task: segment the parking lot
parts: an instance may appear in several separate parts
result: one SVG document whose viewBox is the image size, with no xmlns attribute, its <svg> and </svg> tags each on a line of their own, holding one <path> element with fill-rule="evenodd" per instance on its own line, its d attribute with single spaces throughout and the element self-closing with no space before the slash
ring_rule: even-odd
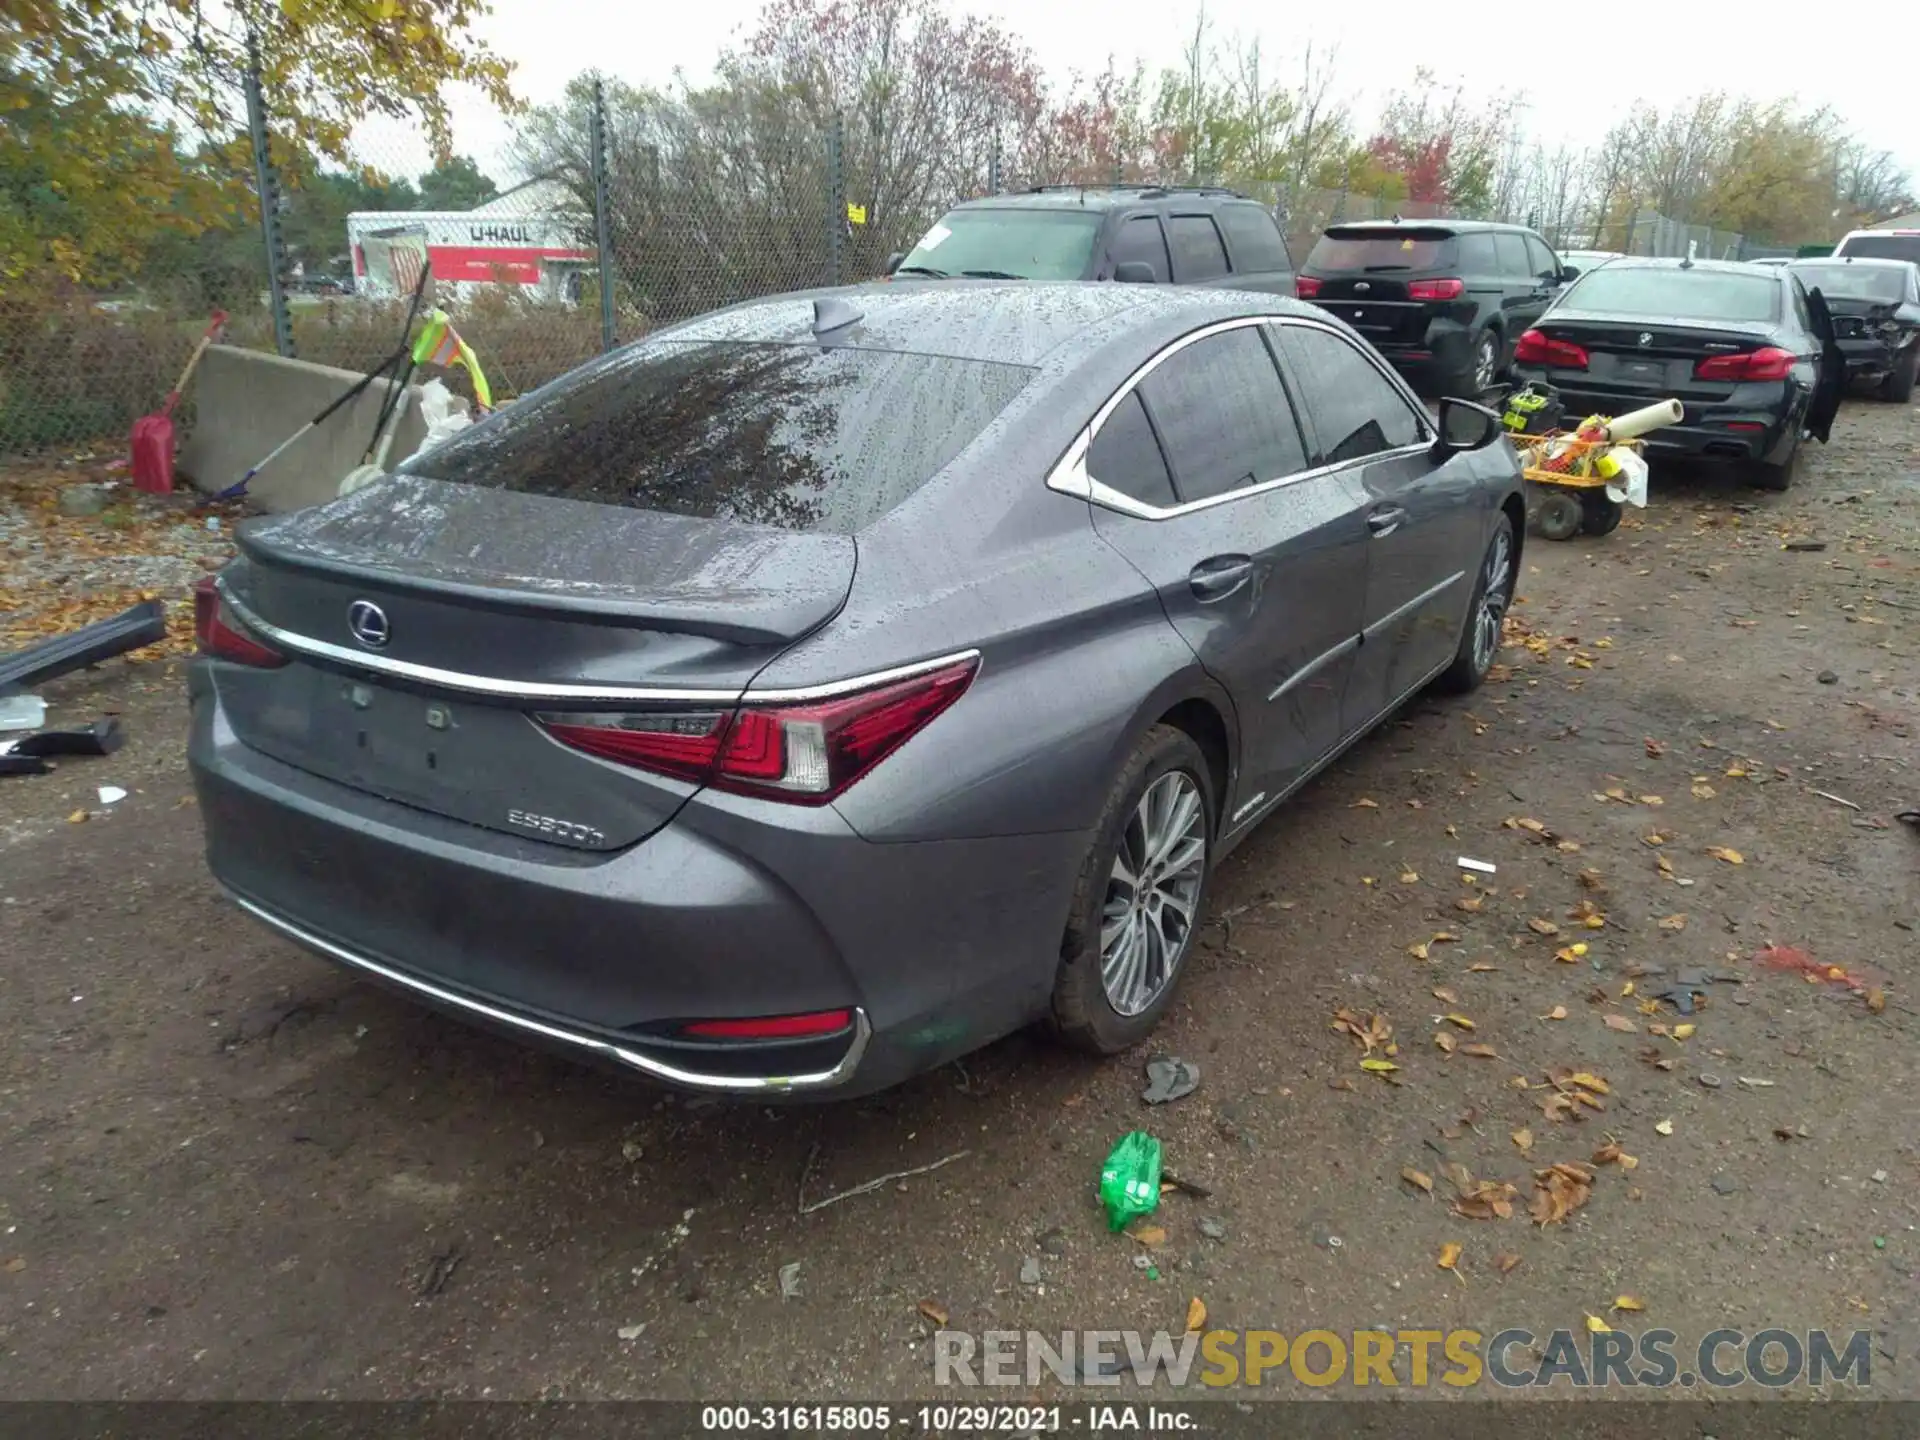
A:
<svg viewBox="0 0 1920 1440">
<path fill-rule="evenodd" d="M 1891 817 L 1919 802 L 1920 409 L 1852 400 L 1792 491 L 1763 497 L 1709 473 L 1655 473 L 1653 505 L 1604 539 L 1529 543 L 1501 670 L 1468 701 L 1419 701 L 1298 796 L 1227 862 L 1197 965 L 1151 1049 L 1102 1065 L 1021 1036 L 869 1101 L 796 1109 L 684 1101 L 471 1030 L 351 978 L 271 937 L 220 897 L 206 874 L 183 754 L 186 709 L 175 664 L 112 665 L 51 687 L 59 719 L 120 712 L 133 738 L 121 753 L 4 784 L 0 842 L 0 1393 L 10 1397 L 894 1397 L 934 1395 L 930 1314 L 958 1329 L 1180 1329 L 1195 1297 L 1216 1327 L 1581 1330 L 1589 1317 L 1632 1327 L 1873 1330 L 1875 1394 L 1920 1397 L 1920 1135 L 1909 1122 L 1919 1070 L 1910 960 L 1920 919 L 1920 837 Z M 1093 1189 L 1108 1147 L 1134 1127 L 1161 1137 L 1169 1169 L 1211 1193 L 1163 1198 L 1158 1245 L 1107 1232 Z M 1528 1218 L 1535 1172 L 1559 1161 L 1590 1168 L 1592 1193 L 1555 1224 Z M 1198 1092 L 1161 1108 L 1142 1104 L 1143 1062 L 1162 1051 L 1199 1064 Z M 1517 1189 L 1510 1219 L 1457 1214 L 1458 1169 Z M 1369 1071 L 1338 1010 L 1391 1024 L 1398 1070 Z M 1692 968 L 1706 999 L 1687 1017 L 1659 995 Z M 808 1211 L 835 1194 L 903 1170 L 923 1172 Z M 1573 1104 L 1568 1071 L 1605 1081 Z M 1468 886 L 1459 856 L 1498 867 Z"/>
</svg>

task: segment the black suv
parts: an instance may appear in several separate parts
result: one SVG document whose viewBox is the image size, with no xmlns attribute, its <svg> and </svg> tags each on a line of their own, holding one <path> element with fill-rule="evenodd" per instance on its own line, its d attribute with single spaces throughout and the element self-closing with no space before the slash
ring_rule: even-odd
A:
<svg viewBox="0 0 1920 1440">
<path fill-rule="evenodd" d="M 888 274 L 904 279 L 981 278 L 1195 284 L 1293 294 L 1293 268 L 1280 230 L 1271 212 L 1241 193 L 1221 188 L 1141 186 L 1046 186 L 966 202 L 947 212 L 907 254 L 889 257 Z"/>
<path fill-rule="evenodd" d="M 1318 240 L 1298 276 L 1296 292 L 1348 322 L 1410 379 L 1434 381 L 1446 393 L 1468 396 L 1487 390 L 1509 365 L 1514 345 L 1578 272 L 1564 265 L 1543 238 L 1524 227 L 1484 222 L 1395 221 L 1333 225 Z"/>
</svg>

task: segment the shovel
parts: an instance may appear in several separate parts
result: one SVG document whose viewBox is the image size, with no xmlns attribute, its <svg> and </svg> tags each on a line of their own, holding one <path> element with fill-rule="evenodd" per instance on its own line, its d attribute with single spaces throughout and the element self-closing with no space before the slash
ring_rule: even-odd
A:
<svg viewBox="0 0 1920 1440">
<path fill-rule="evenodd" d="M 167 395 L 159 411 L 138 418 L 133 425 L 130 438 L 132 482 L 137 489 L 150 493 L 163 494 L 172 492 L 175 439 L 172 414 L 204 351 L 216 338 L 228 319 L 226 312 L 216 310 L 207 329 L 195 347 L 175 386 Z"/>
</svg>

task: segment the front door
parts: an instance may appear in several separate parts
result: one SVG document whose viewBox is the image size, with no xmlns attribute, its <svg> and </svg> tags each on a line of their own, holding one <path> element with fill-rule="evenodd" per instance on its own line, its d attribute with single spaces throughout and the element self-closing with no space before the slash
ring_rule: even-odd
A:
<svg viewBox="0 0 1920 1440">
<path fill-rule="evenodd" d="M 1818 376 L 1805 418 L 1805 429 L 1816 439 L 1824 443 L 1829 439 L 1832 425 L 1837 415 L 1845 383 L 1845 357 L 1838 345 L 1832 316 L 1823 293 L 1816 288 L 1807 295 L 1807 307 L 1820 348 Z"/>
<path fill-rule="evenodd" d="M 1358 477 L 1308 472 L 1307 448 L 1259 323 L 1210 329 L 1170 350 L 1110 412 L 1093 437 L 1086 466 L 1095 487 L 1094 530 L 1138 567 L 1160 597 L 1168 618 L 1234 702 L 1241 738 L 1238 783 L 1222 803 L 1223 832 L 1254 817 L 1292 786 L 1338 740 L 1346 682 L 1359 643 L 1368 541 Z"/>
<path fill-rule="evenodd" d="M 1457 648 L 1474 584 L 1479 532 L 1484 523 L 1482 492 L 1466 464 L 1434 465 L 1429 456 L 1431 424 L 1395 381 L 1346 337 L 1324 329 L 1290 325 L 1281 331 L 1288 378 L 1301 397 L 1316 459 L 1360 486 L 1368 538 L 1366 595 L 1360 641 L 1343 705 L 1342 732 L 1350 733 L 1370 725 L 1450 661 Z"/>
</svg>

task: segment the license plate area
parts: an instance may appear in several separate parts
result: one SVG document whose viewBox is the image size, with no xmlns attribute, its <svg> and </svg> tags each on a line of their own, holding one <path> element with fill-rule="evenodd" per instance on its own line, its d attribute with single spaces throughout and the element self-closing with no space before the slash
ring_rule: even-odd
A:
<svg viewBox="0 0 1920 1440">
<path fill-rule="evenodd" d="M 1629 380 L 1665 383 L 1667 376 L 1667 367 L 1664 361 L 1642 360 L 1627 360 L 1620 363 L 1619 370 L 1622 377 Z"/>
</svg>

